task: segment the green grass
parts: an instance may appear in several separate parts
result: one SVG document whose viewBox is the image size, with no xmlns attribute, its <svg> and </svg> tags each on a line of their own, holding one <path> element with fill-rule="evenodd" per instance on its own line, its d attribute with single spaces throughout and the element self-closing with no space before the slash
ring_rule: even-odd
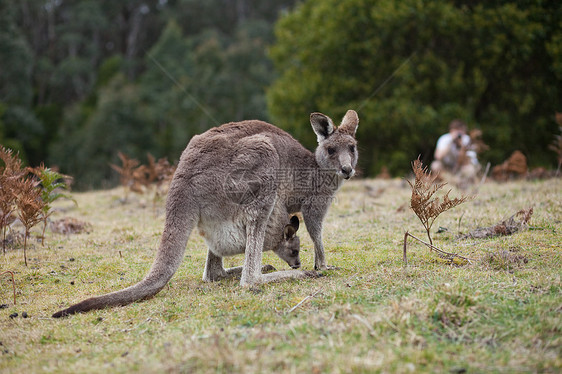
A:
<svg viewBox="0 0 562 374">
<path fill-rule="evenodd" d="M 184 262 L 168 286 L 153 299 L 125 307 L 87 313 L 57 320 L 50 318 L 51 313 L 87 297 L 123 288 L 141 279 L 152 263 L 163 225 L 163 203 L 159 204 L 155 214 L 151 202 L 135 195 L 127 205 L 119 202 L 123 190 L 73 194 L 79 205 L 58 201 L 54 219 L 70 216 L 92 223 L 92 232 L 68 236 L 48 233 L 45 248 L 35 241 L 28 251 L 30 266 L 25 268 L 20 248 L 0 256 L 0 269 L 15 271 L 18 297 L 14 306 L 8 275 L 0 280 L 0 303 L 9 305 L 0 311 L 0 373 L 198 372 L 227 373 L 275 372 L 306 373 L 438 372 L 463 373 L 561 372 L 562 368 L 562 289 L 561 285 L 562 179 L 537 182 L 486 183 L 475 199 L 441 215 L 435 225 L 449 230 L 432 236 L 437 247 L 475 259 L 472 265 L 458 267 L 443 263 L 423 245 L 409 241 L 407 268 L 402 263 L 402 241 L 405 230 L 423 239 L 424 230 L 408 206 L 410 190 L 403 181 L 359 180 L 349 182 L 340 190 L 323 227 L 328 263 L 340 267 L 320 278 L 263 285 L 248 290 L 240 287 L 235 279 L 205 284 L 201 280 L 207 247 L 196 232 L 191 235 Z M 458 231 L 467 232 L 479 226 L 490 226 L 529 206 L 535 207 L 530 229 L 511 236 L 482 240 L 455 240 Z M 313 246 L 305 230 L 300 230 L 303 268 L 313 268 Z M 279 269 L 288 268 L 270 252 L 263 259 Z M 375 198 L 366 193 L 365 184 L 385 191 Z M 244 259 L 240 256 L 225 260 L 226 266 L 240 265 Z M 9 318 L 16 311 L 20 317 Z M 290 310 L 306 298 L 298 308 Z"/>
</svg>

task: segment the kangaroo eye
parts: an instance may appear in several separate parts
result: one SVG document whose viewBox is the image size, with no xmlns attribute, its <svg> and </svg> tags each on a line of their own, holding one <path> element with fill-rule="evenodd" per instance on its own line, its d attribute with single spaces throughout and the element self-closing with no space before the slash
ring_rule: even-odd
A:
<svg viewBox="0 0 562 374">
<path fill-rule="evenodd" d="M 328 147 L 327 150 L 329 155 L 333 155 L 336 151 L 337 150 L 333 147 Z"/>
<path fill-rule="evenodd" d="M 350 145 L 349 148 L 350 152 L 354 153 L 355 151 L 355 146 L 354 145 Z"/>
<path fill-rule="evenodd" d="M 298 250 L 292 250 L 291 255 L 293 257 L 294 257 L 298 256 L 299 252 Z"/>
</svg>

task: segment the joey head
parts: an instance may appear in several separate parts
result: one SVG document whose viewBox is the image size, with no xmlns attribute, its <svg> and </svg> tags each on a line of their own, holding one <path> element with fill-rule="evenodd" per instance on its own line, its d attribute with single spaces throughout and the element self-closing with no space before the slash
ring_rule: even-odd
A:
<svg viewBox="0 0 562 374">
<path fill-rule="evenodd" d="M 273 249 L 274 253 L 287 263 L 291 268 L 296 269 L 300 268 L 301 264 L 299 255 L 300 251 L 300 240 L 296 233 L 299 227 L 299 220 L 297 216 L 292 216 L 290 222 L 290 223 L 285 226 L 283 232 L 283 238 L 280 242 L 276 249 Z"/>
</svg>

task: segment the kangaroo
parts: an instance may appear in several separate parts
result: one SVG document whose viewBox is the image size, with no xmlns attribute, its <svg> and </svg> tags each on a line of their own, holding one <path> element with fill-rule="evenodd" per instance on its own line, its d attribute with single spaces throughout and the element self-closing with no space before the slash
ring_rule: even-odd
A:
<svg viewBox="0 0 562 374">
<path fill-rule="evenodd" d="M 318 274 L 310 271 L 288 270 L 262 274 L 261 262 L 268 227 L 275 226 L 276 216 L 301 212 L 315 249 L 314 270 L 333 269 L 326 264 L 322 236 L 323 221 L 335 193 L 344 181 L 354 176 L 358 157 L 355 136 L 359 120 L 356 112 L 349 109 L 338 128 L 329 117 L 321 113 L 311 113 L 310 122 L 318 140 L 318 146 L 314 153 L 305 148 L 289 134 L 273 125 L 257 120 L 227 123 L 193 137 L 182 154 L 168 192 L 165 225 L 158 251 L 150 271 L 140 282 L 123 290 L 88 299 L 54 314 L 55 318 L 86 311 L 124 305 L 154 296 L 166 285 L 181 264 L 190 233 L 197 225 L 209 246 L 203 280 L 214 281 L 231 274 L 223 267 L 222 256 L 238 253 L 243 245 L 245 255 L 243 267 L 229 272 L 240 274 L 240 285 L 246 286 L 291 278 L 303 279 Z"/>
</svg>

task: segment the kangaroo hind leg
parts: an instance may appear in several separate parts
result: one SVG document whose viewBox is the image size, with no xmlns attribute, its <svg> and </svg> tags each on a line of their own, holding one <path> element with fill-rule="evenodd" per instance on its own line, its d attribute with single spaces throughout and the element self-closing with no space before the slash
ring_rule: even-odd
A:
<svg viewBox="0 0 562 374">
<path fill-rule="evenodd" d="M 217 281 L 224 278 L 228 276 L 227 272 L 223 266 L 223 258 L 216 255 L 209 248 L 207 255 L 206 263 L 204 272 L 203 277 L 203 281 L 210 282 Z"/>
</svg>

